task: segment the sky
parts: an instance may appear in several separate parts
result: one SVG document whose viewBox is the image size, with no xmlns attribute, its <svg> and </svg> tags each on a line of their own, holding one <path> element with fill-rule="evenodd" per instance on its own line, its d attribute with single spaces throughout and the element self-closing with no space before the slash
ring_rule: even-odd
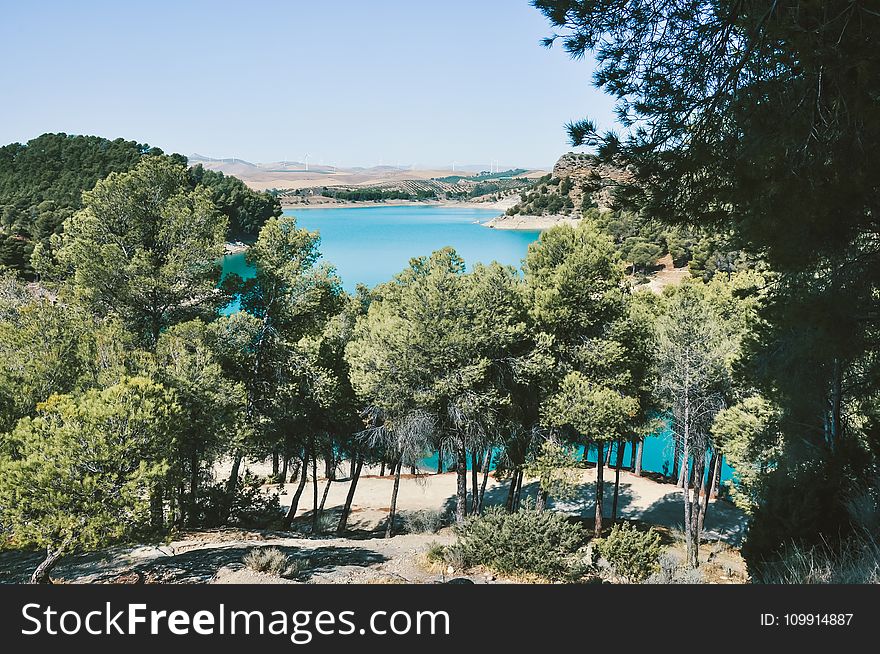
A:
<svg viewBox="0 0 880 654">
<path fill-rule="evenodd" d="M 25 141 L 46 132 L 90 134 L 145 142 L 171 152 L 262 162 L 305 160 L 340 166 L 405 165 L 418 167 L 499 163 L 500 167 L 547 167 L 569 148 L 564 128 L 567 121 L 589 117 L 602 128 L 613 127 L 612 101 L 591 86 L 591 61 L 571 61 L 561 48 L 545 49 L 539 41 L 551 32 L 543 16 L 525 0 L 302 0 L 79 1 L 0 0 L 0 144 Z"/>
</svg>

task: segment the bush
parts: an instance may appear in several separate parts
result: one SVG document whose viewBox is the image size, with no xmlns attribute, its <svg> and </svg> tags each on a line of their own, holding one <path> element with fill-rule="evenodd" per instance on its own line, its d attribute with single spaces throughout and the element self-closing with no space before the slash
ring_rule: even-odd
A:
<svg viewBox="0 0 880 654">
<path fill-rule="evenodd" d="M 705 583 L 702 574 L 698 569 L 693 569 L 686 566 L 683 561 L 678 559 L 673 555 L 669 553 L 662 553 L 658 559 L 658 571 L 653 574 L 645 580 L 645 583 L 650 584 L 672 585 L 673 584 L 687 584 L 691 585 Z"/>
<path fill-rule="evenodd" d="M 250 550 L 243 559 L 245 566 L 256 572 L 281 576 L 287 573 L 289 568 L 289 561 L 287 555 L 277 548 L 273 547 L 261 547 Z"/>
<path fill-rule="evenodd" d="M 407 533 L 418 534 L 436 533 L 443 526 L 443 513 L 436 510 L 418 510 L 402 514 L 402 519 L 404 528 Z"/>
<path fill-rule="evenodd" d="M 466 566 L 482 565 L 501 574 L 527 574 L 553 580 L 575 578 L 581 573 L 577 552 L 585 543 L 585 533 L 580 525 L 568 522 L 564 515 L 551 511 L 540 512 L 525 510 L 509 514 L 499 507 L 490 507 L 483 516 L 471 518 L 455 528 L 458 539 L 452 554 L 459 557 Z"/>
<path fill-rule="evenodd" d="M 261 480 L 248 472 L 240 481 L 229 514 L 228 525 L 246 528 L 267 528 L 280 519 L 283 513 L 277 493 L 267 493 L 263 490 Z M 198 523 L 205 527 L 221 526 L 220 511 L 225 500 L 225 483 L 218 483 L 202 488 L 198 500 Z"/>
<path fill-rule="evenodd" d="M 660 535 L 652 528 L 647 531 L 642 531 L 628 523 L 615 524 L 608 537 L 594 541 L 595 551 L 608 562 L 616 575 L 632 583 L 640 583 L 659 570 L 659 559 L 661 552 Z"/>
<path fill-rule="evenodd" d="M 437 564 L 447 562 L 447 547 L 435 541 L 429 544 L 425 556 L 428 563 Z"/>
<path fill-rule="evenodd" d="M 339 523 L 339 517 L 331 513 L 322 513 L 318 519 L 317 529 L 315 534 L 325 534 L 334 533 Z"/>
</svg>

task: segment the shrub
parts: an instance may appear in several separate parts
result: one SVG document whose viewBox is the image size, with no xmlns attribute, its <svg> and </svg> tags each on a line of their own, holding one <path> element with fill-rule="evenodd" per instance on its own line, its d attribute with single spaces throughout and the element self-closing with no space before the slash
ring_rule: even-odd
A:
<svg viewBox="0 0 880 654">
<path fill-rule="evenodd" d="M 407 512 L 402 515 L 403 526 L 406 532 L 413 534 L 420 534 L 435 533 L 442 527 L 443 521 L 443 513 L 436 510 L 421 510 L 417 511 Z"/>
<path fill-rule="evenodd" d="M 446 562 L 447 552 L 448 547 L 434 541 L 429 543 L 425 556 L 428 563 L 437 564 Z"/>
<path fill-rule="evenodd" d="M 339 517 L 331 513 L 322 513 L 318 519 L 317 529 L 315 534 L 323 534 L 334 533 L 339 523 Z"/>
<path fill-rule="evenodd" d="M 683 561 L 668 553 L 662 553 L 658 559 L 658 571 L 654 573 L 646 579 L 644 583 L 651 584 L 671 585 L 672 584 L 702 584 L 704 581 L 702 574 L 698 569 L 693 569 L 686 566 Z"/>
<path fill-rule="evenodd" d="M 247 472 L 240 481 L 229 514 L 228 525 L 249 528 L 267 528 L 282 517 L 283 513 L 277 493 L 266 493 L 262 487 L 261 480 Z M 198 521 L 201 526 L 214 527 L 221 525 L 220 510 L 225 500 L 225 483 L 216 483 L 201 489 L 198 501 Z"/>
<path fill-rule="evenodd" d="M 652 528 L 647 531 L 642 531 L 628 523 L 615 524 L 608 537 L 594 541 L 594 546 L 599 555 L 607 561 L 616 575 L 632 583 L 640 583 L 659 570 L 659 559 L 661 552 L 660 535 Z"/>
<path fill-rule="evenodd" d="M 501 574 L 527 574 L 553 580 L 574 578 L 580 574 L 580 565 L 576 554 L 585 542 L 585 532 L 579 525 L 568 522 L 563 515 L 552 511 L 540 512 L 525 510 L 509 514 L 499 507 L 490 507 L 483 516 L 470 518 L 455 529 L 459 541 L 451 550 L 450 555 L 459 557 L 465 566 L 482 565 Z"/>
<path fill-rule="evenodd" d="M 243 559 L 245 566 L 256 572 L 282 576 L 288 572 L 289 562 L 287 555 L 277 548 L 273 547 L 261 547 L 250 550 Z"/>
</svg>

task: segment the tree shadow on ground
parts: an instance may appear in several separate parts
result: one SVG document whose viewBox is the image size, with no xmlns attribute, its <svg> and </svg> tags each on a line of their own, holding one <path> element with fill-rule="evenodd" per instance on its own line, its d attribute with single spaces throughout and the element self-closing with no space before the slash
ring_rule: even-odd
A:
<svg viewBox="0 0 880 654">
<path fill-rule="evenodd" d="M 134 568 L 160 583 L 205 583 L 210 581 L 221 568 L 228 566 L 237 567 L 243 564 L 244 557 L 252 550 L 264 547 L 271 547 L 279 550 L 293 562 L 298 562 L 299 573 L 297 577 L 302 582 L 318 572 L 329 572 L 341 565 L 365 567 L 386 561 L 386 557 L 372 550 L 358 547 L 330 546 L 307 549 L 268 543 L 264 545 L 243 546 L 239 545 L 221 548 L 199 549 L 169 557 L 164 557 Z"/>
<path fill-rule="evenodd" d="M 244 567 L 243 558 L 252 550 L 262 547 L 273 547 L 281 551 L 293 562 L 298 562 L 298 580 L 307 581 L 314 574 L 331 572 L 338 566 L 366 567 L 387 561 L 387 557 L 370 549 L 347 546 L 321 546 L 313 548 L 301 548 L 268 543 L 263 545 L 233 545 L 202 548 L 156 558 L 148 562 L 134 563 L 124 558 L 116 558 L 111 554 L 71 556 L 53 575 L 56 579 L 72 582 L 104 583 L 113 580 L 123 574 L 136 576 L 143 582 L 169 584 L 198 584 L 210 582 L 220 569 L 228 566 L 234 568 Z M 29 552 L 6 552 L 0 559 L 2 567 L 1 583 L 25 583 L 42 557 L 38 554 Z"/>
<path fill-rule="evenodd" d="M 747 524 L 747 517 L 742 511 L 725 500 L 715 500 L 709 504 L 702 533 L 702 540 L 721 540 L 735 547 L 741 547 Z M 684 501 L 681 493 L 667 495 L 652 504 L 638 516 L 639 520 L 646 523 L 661 525 L 678 530 L 683 530 L 684 522 Z"/>
<path fill-rule="evenodd" d="M 641 523 L 647 526 L 654 525 L 680 531 L 683 527 L 683 498 L 671 484 L 668 493 L 644 509 L 639 508 L 634 501 L 637 495 L 631 484 L 622 479 L 619 487 L 618 514 L 619 519 Z M 747 523 L 747 519 L 743 512 L 726 500 L 716 500 L 710 503 L 702 535 L 705 540 L 721 540 L 735 547 L 741 547 Z M 560 501 L 550 498 L 548 507 L 575 517 L 586 527 L 592 530 L 595 513 L 595 483 L 579 484 L 575 494 L 570 500 Z M 486 489 L 484 506 L 506 506 L 511 481 L 507 480 Z M 611 480 L 604 480 L 603 520 L 609 525 L 612 513 L 614 484 L 613 469 L 610 473 Z M 534 501 L 537 495 L 538 482 L 531 482 L 523 485 L 521 507 Z M 453 519 L 456 503 L 456 495 L 445 499 L 444 507 L 449 521 Z M 471 493 L 468 493 L 468 507 L 471 501 Z"/>
<path fill-rule="evenodd" d="M 573 496 L 564 501 L 555 500 L 551 495 L 548 501 L 548 507 L 568 514 L 592 518 L 595 514 L 595 495 L 596 489 L 594 483 L 578 484 Z M 509 480 L 486 489 L 483 501 L 485 507 L 506 505 L 508 498 L 510 484 Z M 627 517 L 634 499 L 634 494 L 631 485 L 621 481 L 619 486 L 618 505 L 618 517 Z M 523 484 L 519 507 L 534 506 L 539 488 L 538 481 Z M 614 486 L 613 480 L 604 482 L 603 517 L 610 518 L 612 510 Z M 444 501 L 444 511 L 447 516 L 454 516 L 457 498 L 453 495 Z M 468 492 L 468 507 L 472 506 L 472 493 Z"/>
</svg>

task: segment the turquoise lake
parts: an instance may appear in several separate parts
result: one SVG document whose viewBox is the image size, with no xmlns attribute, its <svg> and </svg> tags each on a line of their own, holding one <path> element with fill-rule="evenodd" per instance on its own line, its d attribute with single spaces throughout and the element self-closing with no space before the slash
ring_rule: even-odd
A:
<svg viewBox="0 0 880 654">
<path fill-rule="evenodd" d="M 426 206 L 370 206 L 355 208 L 314 209 L 286 211 L 286 215 L 295 215 L 299 226 L 320 233 L 322 261 L 335 267 L 346 291 L 353 292 L 357 283 L 361 283 L 371 287 L 389 280 L 396 274 L 406 268 L 411 258 L 428 255 L 441 247 L 452 246 L 470 267 L 476 262 L 489 263 L 494 261 L 519 267 L 530 243 L 538 239 L 539 231 L 497 230 L 484 227 L 479 224 L 499 214 L 496 210 Z M 672 472 L 673 440 L 671 432 L 667 430 L 645 440 L 643 469 L 653 472 Z M 247 279 L 253 274 L 241 253 L 223 258 L 223 274 L 236 273 Z M 425 469 L 436 469 L 436 454 L 422 462 Z M 733 472 L 725 462 L 721 479 L 731 479 Z M 631 450 L 627 445 L 624 460 L 628 465 Z M 239 309 L 236 304 L 225 309 L 228 314 Z M 595 461 L 596 453 L 592 452 L 588 460 Z"/>
<path fill-rule="evenodd" d="M 538 238 L 539 231 L 494 230 L 479 225 L 499 214 L 496 210 L 426 206 L 370 207 L 359 208 L 310 209 L 284 212 L 295 216 L 299 226 L 320 233 L 322 261 L 334 265 L 347 291 L 353 292 L 357 283 L 361 283 L 371 287 L 388 280 L 407 267 L 411 258 L 430 255 L 434 251 L 446 246 L 452 246 L 470 267 L 476 262 L 488 263 L 494 261 L 519 267 L 529 244 Z M 242 254 L 225 257 L 223 263 L 224 274 L 234 272 L 246 277 L 250 274 Z"/>
</svg>

